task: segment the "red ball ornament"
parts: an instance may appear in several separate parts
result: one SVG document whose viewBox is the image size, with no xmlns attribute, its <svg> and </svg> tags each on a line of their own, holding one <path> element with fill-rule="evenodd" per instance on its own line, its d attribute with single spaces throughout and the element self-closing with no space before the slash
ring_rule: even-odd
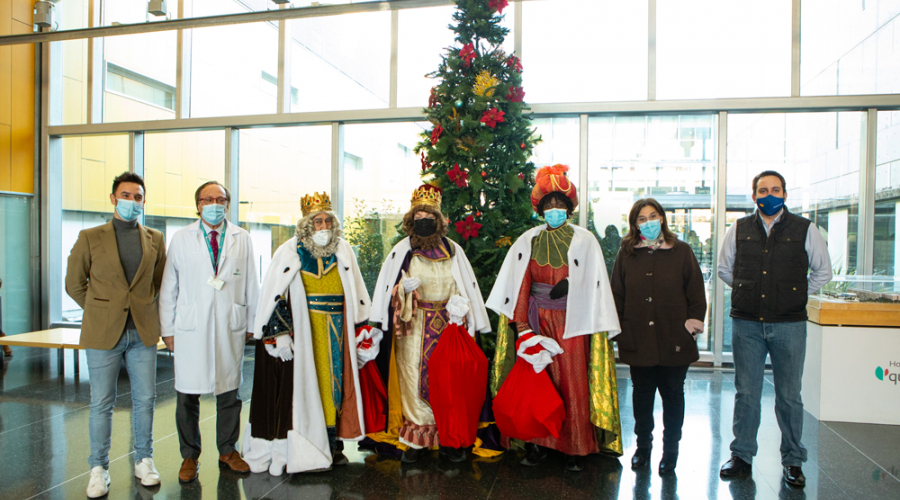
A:
<svg viewBox="0 0 900 500">
<path fill-rule="evenodd" d="M 483 216 L 482 215 L 482 213 L 480 212 L 476 212 L 476 216 L 479 217 Z"/>
<path fill-rule="evenodd" d="M 526 148 L 526 144 L 524 143 L 523 142 L 520 146 L 520 148 L 524 150 Z"/>
<path fill-rule="evenodd" d="M 524 180 L 524 174 L 519 172 L 518 177 L 520 180 Z"/>
<path fill-rule="evenodd" d="M 482 177 L 486 177 L 487 175 L 487 173 L 483 171 L 482 170 L 481 175 Z"/>
</svg>

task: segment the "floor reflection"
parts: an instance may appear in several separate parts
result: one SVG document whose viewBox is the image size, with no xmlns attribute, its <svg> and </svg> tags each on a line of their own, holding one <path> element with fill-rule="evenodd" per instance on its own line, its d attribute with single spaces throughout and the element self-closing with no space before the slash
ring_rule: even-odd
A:
<svg viewBox="0 0 900 500">
<path fill-rule="evenodd" d="M 352 463 L 325 473 L 272 476 L 267 473 L 244 475 L 218 469 L 215 445 L 215 398 L 201 397 L 201 431 L 207 442 L 197 481 L 182 485 L 176 479 L 181 462 L 174 420 L 173 357 L 161 353 L 158 359 L 157 406 L 154 424 L 154 457 L 163 482 L 158 488 L 144 488 L 133 477 L 130 386 L 125 372 L 120 375 L 114 420 L 110 472 L 112 480 L 109 498 L 160 499 L 328 499 L 391 500 L 404 498 L 445 499 L 704 499 L 764 500 L 785 499 L 900 499 L 900 454 L 895 453 L 900 440 L 900 427 L 819 422 L 806 414 L 804 436 L 810 459 L 804 467 L 808 483 L 805 489 L 792 488 L 782 482 L 778 451 L 780 436 L 773 410 L 774 396 L 771 375 L 767 375 L 759 440 L 760 450 L 750 477 L 721 481 L 717 469 L 729 456 L 734 393 L 733 374 L 727 370 L 691 369 L 686 384 L 686 417 L 677 473 L 662 477 L 656 472 L 661 455 L 661 404 L 657 397 L 655 443 L 649 469 L 633 472 L 629 461 L 635 449 L 628 368 L 618 369 L 625 455 L 620 458 L 589 456 L 581 473 L 566 472 L 564 457 L 554 452 L 536 468 L 521 466 L 516 451 L 491 459 L 471 457 L 461 465 L 448 462 L 432 451 L 416 464 L 402 464 L 397 457 L 382 457 L 349 444 L 345 452 Z M 88 469 L 86 462 L 89 445 L 87 429 L 90 393 L 85 360 L 81 360 L 82 371 L 75 373 L 70 351 L 63 374 L 58 374 L 55 351 L 15 347 L 15 355 L 0 372 L 0 499 L 50 498 L 55 499 L 84 498 Z M 247 350 L 242 390 L 244 422 L 248 414 L 253 371 L 253 350 Z"/>
</svg>

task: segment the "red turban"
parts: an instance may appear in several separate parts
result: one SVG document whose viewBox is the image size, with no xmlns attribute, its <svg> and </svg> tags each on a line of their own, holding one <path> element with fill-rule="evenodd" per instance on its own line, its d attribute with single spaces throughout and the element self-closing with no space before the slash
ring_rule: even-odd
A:
<svg viewBox="0 0 900 500">
<path fill-rule="evenodd" d="M 573 208 L 578 206 L 578 198 L 575 186 L 564 174 L 570 169 L 567 165 L 558 164 L 539 169 L 536 175 L 535 184 L 531 194 L 531 202 L 536 212 L 541 200 L 547 195 L 554 192 L 558 192 L 569 198 L 573 204 Z"/>
</svg>

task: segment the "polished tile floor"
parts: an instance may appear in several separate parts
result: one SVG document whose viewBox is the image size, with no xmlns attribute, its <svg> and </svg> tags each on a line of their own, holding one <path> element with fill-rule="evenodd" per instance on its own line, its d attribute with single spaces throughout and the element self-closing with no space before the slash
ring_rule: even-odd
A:
<svg viewBox="0 0 900 500">
<path fill-rule="evenodd" d="M 563 459 L 554 456 L 535 469 L 522 467 L 512 452 L 493 460 L 478 459 L 455 465 L 431 455 L 412 467 L 347 447 L 352 464 L 332 472 L 271 477 L 268 473 L 242 476 L 218 469 L 215 447 L 215 399 L 210 397 L 201 398 L 201 429 L 208 445 L 201 461 L 199 480 L 183 486 L 176 479 L 181 460 L 174 420 L 173 358 L 165 353 L 158 354 L 158 398 L 154 428 L 154 457 L 162 478 L 162 485 L 148 490 L 133 479 L 130 387 L 124 372 L 119 381 L 119 396 L 114 416 L 110 471 L 112 480 L 109 499 L 143 498 L 393 499 L 397 498 L 458 499 L 559 499 L 566 498 L 677 499 L 900 499 L 900 426 L 886 426 L 820 422 L 806 414 L 804 441 L 809 450 L 809 462 L 803 467 L 809 483 L 805 489 L 794 489 L 782 483 L 778 449 L 780 437 L 773 410 L 774 392 L 769 375 L 763 398 L 763 420 L 759 435 L 760 450 L 750 478 L 728 482 L 719 479 L 718 468 L 729 456 L 734 386 L 729 370 L 691 369 L 686 385 L 687 405 L 681 455 L 676 474 L 664 479 L 652 471 L 636 473 L 628 467 L 634 444 L 627 366 L 619 369 L 620 401 L 626 450 L 623 458 L 591 457 L 582 473 L 565 472 Z M 88 477 L 88 419 L 90 391 L 85 360 L 82 353 L 79 373 L 75 373 L 71 352 L 67 352 L 64 375 L 58 375 L 56 351 L 14 347 L 15 355 L 0 373 L 0 499 L 52 498 L 57 499 L 84 498 Z M 253 350 L 248 347 L 244 371 L 244 422 L 248 413 L 252 382 Z M 661 407 L 657 398 L 657 429 L 661 429 Z M 656 451 L 661 449 L 661 434 L 657 431 Z M 653 471 L 661 455 L 654 451 Z"/>
</svg>

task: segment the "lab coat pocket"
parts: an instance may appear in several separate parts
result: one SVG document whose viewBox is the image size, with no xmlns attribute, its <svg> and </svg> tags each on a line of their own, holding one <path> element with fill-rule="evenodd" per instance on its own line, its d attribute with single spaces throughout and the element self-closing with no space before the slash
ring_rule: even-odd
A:
<svg viewBox="0 0 900 500">
<path fill-rule="evenodd" d="M 176 310 L 175 327 L 177 331 L 192 331 L 196 329 L 197 320 L 196 315 L 196 306 L 192 304 L 190 305 L 179 305 Z"/>
<path fill-rule="evenodd" d="M 247 306 L 235 304 L 232 307 L 232 311 L 230 320 L 231 330 L 234 333 L 244 333 L 248 331 L 247 318 Z"/>
</svg>

